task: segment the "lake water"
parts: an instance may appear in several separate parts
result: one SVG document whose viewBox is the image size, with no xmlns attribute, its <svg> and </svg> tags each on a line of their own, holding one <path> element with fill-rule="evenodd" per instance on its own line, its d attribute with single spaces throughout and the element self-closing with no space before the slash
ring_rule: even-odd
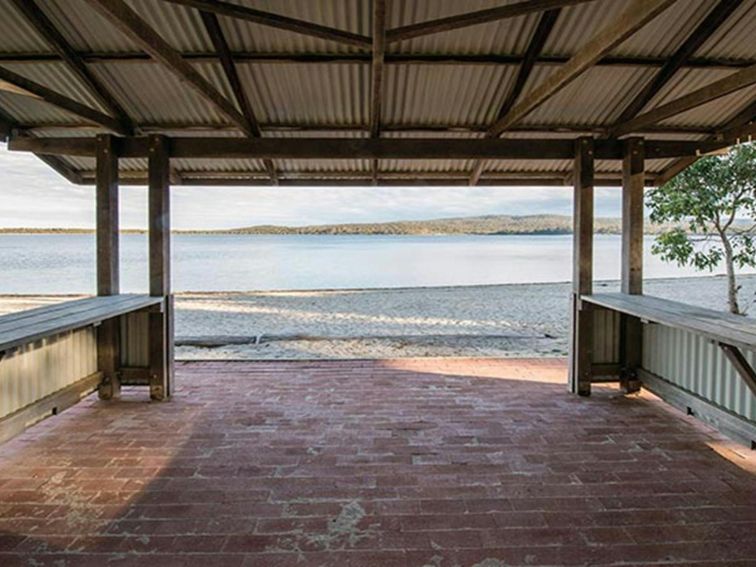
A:
<svg viewBox="0 0 756 567">
<path fill-rule="evenodd" d="M 571 277 L 572 237 L 568 235 L 528 236 L 338 236 L 176 235 L 173 239 L 173 282 L 175 291 L 208 291 L 428 286 L 568 281 Z M 93 293 L 95 288 L 95 240 L 93 235 L 0 235 L 0 293 Z M 147 240 L 145 235 L 123 235 L 121 241 L 122 292 L 143 292 L 147 290 Z M 620 236 L 600 235 L 595 238 L 595 279 L 617 279 L 619 275 Z M 695 275 L 695 271 L 664 263 L 650 254 L 651 238 L 646 238 L 646 277 L 652 278 Z"/>
</svg>

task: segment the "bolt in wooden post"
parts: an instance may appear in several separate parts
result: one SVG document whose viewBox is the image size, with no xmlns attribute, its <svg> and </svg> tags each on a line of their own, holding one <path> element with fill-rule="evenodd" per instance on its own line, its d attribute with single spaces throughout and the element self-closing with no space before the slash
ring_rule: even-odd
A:
<svg viewBox="0 0 756 567">
<path fill-rule="evenodd" d="M 645 161 L 644 140 L 640 138 L 629 138 L 623 142 L 622 228 L 621 281 L 621 291 L 626 294 L 641 295 L 643 291 L 643 246 Z M 637 369 L 642 365 L 642 324 L 637 317 L 622 315 L 620 323 L 621 327 L 620 338 L 621 369 L 620 376 L 622 387 L 628 392 L 638 391 L 640 385 L 637 378 Z"/>
<path fill-rule="evenodd" d="M 97 260 L 97 295 L 102 296 L 117 295 L 119 291 L 119 196 L 118 159 L 114 146 L 114 138 L 110 135 L 98 135 L 96 141 L 96 238 Z M 101 399 L 110 399 L 120 394 L 120 319 L 112 318 L 102 322 L 97 330 L 98 368 L 104 375 L 98 390 Z"/>
<path fill-rule="evenodd" d="M 169 142 L 164 136 L 151 136 L 149 140 L 149 156 L 148 160 L 149 174 L 149 206 L 149 265 L 150 295 L 164 298 L 160 309 L 149 312 L 149 353 L 150 397 L 154 400 L 163 400 L 170 396 L 172 387 L 173 367 L 173 302 L 171 294 L 170 273 L 170 173 Z"/>
<path fill-rule="evenodd" d="M 575 145 L 574 178 L 573 277 L 570 367 L 570 391 L 585 396 L 590 395 L 592 375 L 591 369 L 593 344 L 593 310 L 581 301 L 581 296 L 592 293 L 593 270 L 594 170 L 594 140 L 588 136 L 576 140 Z"/>
</svg>

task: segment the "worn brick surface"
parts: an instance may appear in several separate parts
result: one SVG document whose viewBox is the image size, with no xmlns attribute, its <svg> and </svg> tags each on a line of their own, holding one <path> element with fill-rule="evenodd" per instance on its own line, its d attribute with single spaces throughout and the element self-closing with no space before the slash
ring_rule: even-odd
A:
<svg viewBox="0 0 756 567">
<path fill-rule="evenodd" d="M 500 567 L 506 565 L 756 565 L 756 477 L 711 450 L 719 438 L 647 397 L 622 398 L 615 389 L 598 386 L 590 400 L 567 394 L 564 360 L 423 360 L 391 361 L 188 363 L 178 365 L 176 396 L 169 403 L 148 403 L 145 390 L 127 391 L 119 402 L 101 402 L 92 396 L 63 414 L 38 424 L 0 448 L 0 566 L 152 565 L 253 566 L 362 565 L 436 567 Z"/>
</svg>

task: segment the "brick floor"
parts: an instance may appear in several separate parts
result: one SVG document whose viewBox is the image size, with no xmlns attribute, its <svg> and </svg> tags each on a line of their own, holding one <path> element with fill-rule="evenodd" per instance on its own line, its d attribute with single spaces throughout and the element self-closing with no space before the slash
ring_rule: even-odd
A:
<svg viewBox="0 0 756 567">
<path fill-rule="evenodd" d="M 0 447 L 0 566 L 150 565 L 249 566 L 363 565 L 437 567 L 500 567 L 506 565 L 756 565 L 756 477 L 711 450 L 718 438 L 646 397 L 624 398 L 611 388 L 598 388 L 590 400 L 567 395 L 563 360 L 426 360 L 179 364 L 175 399 L 165 404 L 147 403 L 145 391 L 126 392 L 121 401 L 106 403 L 91 397 Z"/>
</svg>

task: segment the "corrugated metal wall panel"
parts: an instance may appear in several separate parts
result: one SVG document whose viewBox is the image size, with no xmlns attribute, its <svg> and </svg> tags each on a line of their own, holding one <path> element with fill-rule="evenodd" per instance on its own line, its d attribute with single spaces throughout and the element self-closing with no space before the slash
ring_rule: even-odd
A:
<svg viewBox="0 0 756 567">
<path fill-rule="evenodd" d="M 121 332 L 121 364 L 128 367 L 144 367 L 149 365 L 148 313 L 145 311 L 126 314 L 120 318 Z"/>
<path fill-rule="evenodd" d="M 643 368 L 676 385 L 707 399 L 712 402 L 741 416 L 756 421 L 756 397 L 747 387 L 719 348 L 703 337 L 680 330 L 656 324 L 644 324 L 643 329 Z M 743 352 L 752 365 L 756 366 L 756 351 Z"/>
<path fill-rule="evenodd" d="M 597 364 L 616 364 L 620 362 L 619 347 L 620 325 L 620 314 L 616 311 L 599 308 L 595 308 L 593 312 L 594 327 L 593 336 L 593 362 Z"/>
<path fill-rule="evenodd" d="M 0 362 L 0 419 L 36 401 L 96 372 L 97 364 L 96 333 L 93 326 L 83 329 L 50 337 L 25 346 L 6 354 Z"/>
</svg>

